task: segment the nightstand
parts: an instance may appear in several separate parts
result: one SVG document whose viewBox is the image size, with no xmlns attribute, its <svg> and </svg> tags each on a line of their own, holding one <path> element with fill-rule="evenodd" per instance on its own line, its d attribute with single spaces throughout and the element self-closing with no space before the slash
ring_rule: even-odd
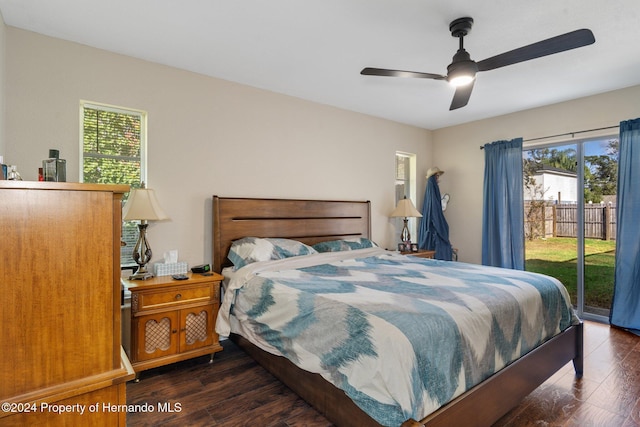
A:
<svg viewBox="0 0 640 427">
<path fill-rule="evenodd" d="M 433 259 L 435 255 L 435 251 L 433 250 L 422 250 L 422 249 L 415 252 L 408 251 L 404 252 L 399 252 L 403 255 L 413 256 L 423 258 Z"/>
<path fill-rule="evenodd" d="M 224 277 L 215 273 L 208 276 L 190 273 L 187 280 L 176 280 L 169 276 L 155 277 L 149 280 L 137 281 L 122 279 L 123 285 L 131 291 L 131 338 L 130 357 L 136 376 L 141 371 L 211 353 L 211 362 L 215 353 L 223 349 L 219 343 L 219 338 L 214 329 L 215 322 L 220 302 L 220 283 Z"/>
</svg>

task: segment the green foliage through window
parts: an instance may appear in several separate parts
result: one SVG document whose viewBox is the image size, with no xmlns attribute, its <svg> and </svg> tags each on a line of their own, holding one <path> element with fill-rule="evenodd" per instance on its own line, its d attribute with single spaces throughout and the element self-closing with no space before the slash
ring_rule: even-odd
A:
<svg viewBox="0 0 640 427">
<path fill-rule="evenodd" d="M 83 131 L 83 172 L 84 182 L 112 184 L 126 184 L 139 186 L 141 179 L 141 137 L 142 115 L 138 113 L 123 113 L 96 109 L 85 106 L 84 110 Z"/>
</svg>

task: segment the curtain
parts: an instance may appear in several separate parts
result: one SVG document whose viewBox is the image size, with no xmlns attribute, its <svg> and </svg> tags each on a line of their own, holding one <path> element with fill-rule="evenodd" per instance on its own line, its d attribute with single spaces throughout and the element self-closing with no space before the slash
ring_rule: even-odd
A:
<svg viewBox="0 0 640 427">
<path fill-rule="evenodd" d="M 615 274 L 613 299 L 610 314 L 610 324 L 628 329 L 635 333 L 640 335 L 640 119 L 620 122 L 620 134 L 619 157 L 617 188 L 617 224 Z"/>
<path fill-rule="evenodd" d="M 418 232 L 418 246 L 420 249 L 435 250 L 435 259 L 450 261 L 452 260 L 452 247 L 449 238 L 449 227 L 442 210 L 441 195 L 437 181 L 437 173 L 428 177 L 427 186 L 423 203 L 422 216 Z"/>
<path fill-rule="evenodd" d="M 524 270 L 524 217 L 523 194 L 523 167 L 522 138 L 517 138 L 510 141 L 498 141 L 484 145 L 485 159 L 482 242 L 482 264 L 493 266 Z"/>
</svg>

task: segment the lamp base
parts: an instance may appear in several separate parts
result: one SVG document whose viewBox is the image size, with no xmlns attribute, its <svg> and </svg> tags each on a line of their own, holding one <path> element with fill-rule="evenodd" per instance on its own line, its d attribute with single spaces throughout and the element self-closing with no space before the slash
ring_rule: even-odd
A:
<svg viewBox="0 0 640 427">
<path fill-rule="evenodd" d="M 154 277 L 154 275 L 148 272 L 138 272 L 128 277 L 129 280 L 145 280 L 150 279 Z"/>
<path fill-rule="evenodd" d="M 134 260 L 138 265 L 137 271 L 129 277 L 129 280 L 145 280 L 155 277 L 151 273 L 147 271 L 146 265 L 150 260 L 152 256 L 152 252 L 146 238 L 146 230 L 148 225 L 146 220 L 142 220 L 140 224 L 138 224 L 139 232 L 139 237 L 132 254 Z"/>
<path fill-rule="evenodd" d="M 401 241 L 404 243 L 409 243 L 409 246 L 411 241 L 411 236 L 408 227 L 408 219 L 406 216 L 403 220 L 404 223 L 403 228 L 401 234 Z"/>
</svg>

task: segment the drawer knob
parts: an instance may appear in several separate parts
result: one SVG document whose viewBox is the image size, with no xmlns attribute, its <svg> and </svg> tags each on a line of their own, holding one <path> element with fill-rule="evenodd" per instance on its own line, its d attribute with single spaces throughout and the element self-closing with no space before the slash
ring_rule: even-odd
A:
<svg viewBox="0 0 640 427">
<path fill-rule="evenodd" d="M 182 298 L 182 296 L 179 292 L 179 294 L 176 294 L 175 299 L 178 300 Z"/>
</svg>

